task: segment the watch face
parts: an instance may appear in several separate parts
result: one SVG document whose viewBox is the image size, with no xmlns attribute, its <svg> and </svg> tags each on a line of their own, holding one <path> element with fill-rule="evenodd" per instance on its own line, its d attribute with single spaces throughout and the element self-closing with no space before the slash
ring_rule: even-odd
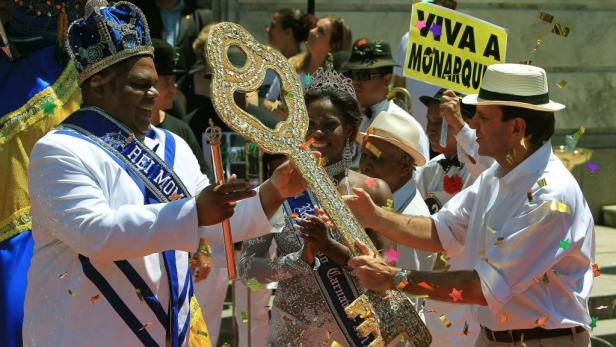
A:
<svg viewBox="0 0 616 347">
<path fill-rule="evenodd" d="M 429 193 L 426 199 L 425 198 L 425 202 L 430 212 L 430 214 L 434 214 L 438 212 L 441 209 L 442 205 L 440 202 L 433 193 Z"/>
</svg>

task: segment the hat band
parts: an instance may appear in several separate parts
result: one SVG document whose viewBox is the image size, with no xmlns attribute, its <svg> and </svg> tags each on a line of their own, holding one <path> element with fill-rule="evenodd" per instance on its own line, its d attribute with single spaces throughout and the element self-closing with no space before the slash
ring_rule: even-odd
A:
<svg viewBox="0 0 616 347">
<path fill-rule="evenodd" d="M 502 93 L 494 92 L 483 89 L 480 89 L 478 96 L 481 99 L 485 100 L 502 101 L 506 101 L 521 102 L 536 105 L 548 104 L 550 102 L 548 93 L 537 95 L 524 96 Z"/>
</svg>

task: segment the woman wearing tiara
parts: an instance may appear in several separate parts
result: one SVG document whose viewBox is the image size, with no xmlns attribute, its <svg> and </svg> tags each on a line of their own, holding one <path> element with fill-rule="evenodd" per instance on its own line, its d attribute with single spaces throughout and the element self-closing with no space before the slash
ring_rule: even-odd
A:
<svg viewBox="0 0 616 347">
<path fill-rule="evenodd" d="M 334 53 L 344 51 L 350 52 L 352 47 L 352 33 L 349 27 L 342 18 L 334 16 L 325 16 L 317 21 L 316 25 L 310 29 L 307 39 L 305 43 L 307 51 L 289 58 L 289 61 L 299 75 L 302 86 L 306 91 L 306 76 L 315 72 L 318 68 L 323 67 L 329 70 L 334 68 Z M 280 98 L 280 83 L 277 77 L 271 85 L 264 102 L 264 107 L 273 112 L 282 119 L 286 119 L 286 113 L 279 109 L 273 107 L 274 102 Z"/>
<path fill-rule="evenodd" d="M 266 346 L 330 346 L 334 340 L 346 345 L 346 340 L 320 289 L 313 270 L 317 249 L 338 265 L 345 266 L 351 251 L 334 239 L 337 235 L 328 236 L 323 223 L 307 217 L 305 221 L 298 221 L 303 226 L 309 224 L 321 231 L 318 238 L 312 236 L 306 243 L 293 227 L 288 216 L 276 224 L 283 232 L 246 241 L 243 244 L 239 265 L 240 278 L 255 279 L 263 284 L 279 281 L 271 313 L 271 319 Z M 311 150 L 320 152 L 330 164 L 324 167 L 341 194 L 351 194 L 351 187 L 360 187 L 366 190 L 378 204 L 385 205 L 391 197 L 391 192 L 384 181 L 373 179 L 349 169 L 351 158 L 351 148 L 357 133 L 361 115 L 351 81 L 336 72 L 319 69 L 315 74 L 305 96 L 305 101 L 309 117 L 307 139 L 312 139 Z M 278 258 L 270 259 L 267 254 L 273 239 L 278 247 Z M 368 233 L 379 249 L 383 249 L 385 240 L 379 239 L 376 234 Z"/>
</svg>

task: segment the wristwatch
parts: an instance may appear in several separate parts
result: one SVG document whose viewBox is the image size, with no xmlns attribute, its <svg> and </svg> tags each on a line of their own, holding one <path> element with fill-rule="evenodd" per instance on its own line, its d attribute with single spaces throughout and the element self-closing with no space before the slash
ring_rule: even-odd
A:
<svg viewBox="0 0 616 347">
<path fill-rule="evenodd" d="M 409 271 L 402 269 L 394 276 L 393 283 L 395 289 L 402 291 L 410 284 L 410 271 Z"/>
</svg>

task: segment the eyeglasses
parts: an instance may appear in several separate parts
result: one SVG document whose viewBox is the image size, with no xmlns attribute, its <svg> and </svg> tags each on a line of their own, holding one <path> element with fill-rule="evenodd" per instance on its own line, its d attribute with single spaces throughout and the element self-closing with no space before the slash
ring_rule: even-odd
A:
<svg viewBox="0 0 616 347">
<path fill-rule="evenodd" d="M 379 77 L 386 75 L 385 73 L 377 72 L 372 72 L 368 70 L 353 70 L 345 72 L 346 77 L 350 78 L 353 80 L 362 81 L 366 81 Z"/>
</svg>

